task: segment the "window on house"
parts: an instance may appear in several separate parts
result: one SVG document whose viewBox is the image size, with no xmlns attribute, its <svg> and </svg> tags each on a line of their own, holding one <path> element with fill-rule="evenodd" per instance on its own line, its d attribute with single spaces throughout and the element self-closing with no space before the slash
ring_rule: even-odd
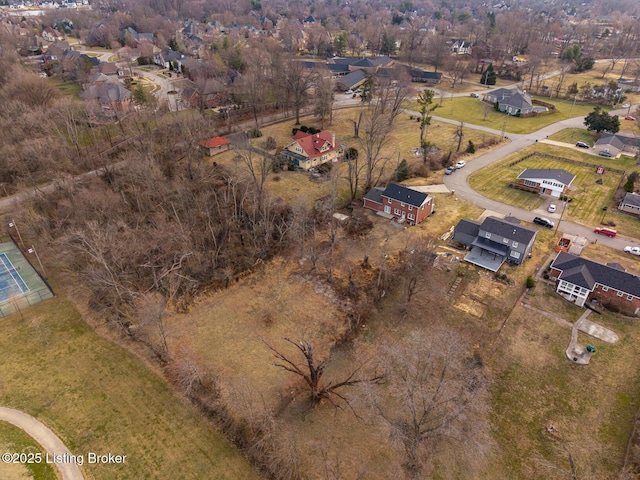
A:
<svg viewBox="0 0 640 480">
<path fill-rule="evenodd" d="M 405 203 L 401 202 L 401 207 L 405 207 Z"/>
<path fill-rule="evenodd" d="M 525 180 L 524 183 L 526 186 L 533 187 L 537 187 L 537 183 L 529 180 Z"/>
<path fill-rule="evenodd" d="M 399 209 L 394 209 L 394 214 L 396 215 L 400 215 L 400 213 L 401 213 Z"/>
<path fill-rule="evenodd" d="M 627 295 L 627 300 L 630 301 L 634 298 L 633 297 L 632 295 Z"/>
<path fill-rule="evenodd" d="M 516 242 L 514 241 L 512 245 L 513 248 L 517 248 L 519 246 L 518 242 Z"/>
<path fill-rule="evenodd" d="M 607 292 L 609 289 L 607 286 L 602 286 L 602 291 Z"/>
<path fill-rule="evenodd" d="M 623 292 L 619 291 L 617 292 L 617 296 L 621 297 L 623 296 Z"/>
<path fill-rule="evenodd" d="M 388 203 L 392 203 L 392 199 L 390 198 L 388 198 Z"/>
<path fill-rule="evenodd" d="M 486 232 L 485 235 L 486 238 L 491 238 L 491 234 L 490 232 Z"/>
<path fill-rule="evenodd" d="M 414 220 L 415 218 L 413 214 L 408 214 L 408 218 L 411 220 Z"/>
<path fill-rule="evenodd" d="M 515 251 L 511 251 L 510 254 L 510 256 L 514 258 L 519 259 L 521 255 L 519 252 Z"/>
<path fill-rule="evenodd" d="M 409 206 L 408 209 L 410 211 L 414 210 L 413 209 L 413 206 Z"/>
</svg>

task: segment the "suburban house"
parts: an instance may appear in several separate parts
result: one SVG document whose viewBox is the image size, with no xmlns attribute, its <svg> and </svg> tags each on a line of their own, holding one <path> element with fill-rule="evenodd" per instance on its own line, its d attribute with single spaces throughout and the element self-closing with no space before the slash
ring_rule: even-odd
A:
<svg viewBox="0 0 640 480">
<path fill-rule="evenodd" d="M 51 27 L 47 27 L 42 31 L 41 35 L 43 39 L 44 40 L 48 42 L 52 43 L 56 41 L 63 41 L 64 39 L 64 35 Z"/>
<path fill-rule="evenodd" d="M 629 153 L 635 155 L 638 151 L 640 147 L 640 139 L 637 138 L 619 134 L 615 134 L 603 133 L 602 135 L 595 144 L 594 146 L 602 149 L 607 148 L 614 157 L 623 152 Z"/>
<path fill-rule="evenodd" d="M 167 69 L 174 67 L 176 71 L 181 72 L 182 70 L 182 61 L 186 58 L 181 52 L 175 51 L 167 47 L 167 48 L 155 53 L 153 59 L 154 64 Z"/>
<path fill-rule="evenodd" d="M 230 149 L 231 147 L 231 142 L 227 139 L 221 136 L 217 136 L 219 137 L 215 137 L 200 141 L 198 144 L 205 153 L 209 156 L 213 156 L 217 154 Z"/>
<path fill-rule="evenodd" d="M 531 97 L 528 93 L 518 90 L 511 90 L 504 88 L 500 88 L 489 92 L 485 96 L 484 101 L 496 104 L 499 111 L 507 113 L 511 115 L 517 115 L 533 113 L 534 109 Z"/>
<path fill-rule="evenodd" d="M 83 91 L 79 94 L 85 103 L 85 110 L 92 116 L 104 116 L 110 118 L 116 117 L 120 113 L 125 113 L 130 110 L 131 94 L 119 81 L 111 78 L 101 73 L 96 73 L 89 77 L 90 83 L 83 85 Z"/>
<path fill-rule="evenodd" d="M 314 134 L 305 133 L 300 130 L 293 137 L 294 141 L 290 144 L 283 148 L 280 154 L 283 161 L 288 162 L 301 169 L 306 170 L 328 162 L 335 162 L 340 159 L 343 152 L 343 147 L 338 141 L 337 143 L 335 134 L 327 130 Z"/>
<path fill-rule="evenodd" d="M 463 55 L 470 55 L 472 52 L 472 44 L 464 40 L 458 39 L 452 41 L 451 50 L 452 54 Z"/>
<path fill-rule="evenodd" d="M 633 192 L 629 192 L 625 194 L 625 195 L 619 206 L 619 210 L 638 216 L 640 216 L 640 195 Z"/>
<path fill-rule="evenodd" d="M 352 90 L 363 84 L 367 79 L 365 70 L 356 70 L 345 75 L 336 80 L 336 89 L 342 91 Z"/>
<path fill-rule="evenodd" d="M 377 72 L 382 68 L 389 67 L 393 64 L 394 60 L 387 56 L 383 56 L 372 58 L 344 57 L 333 57 L 327 61 L 326 66 L 330 71 L 332 76 L 339 79 L 336 83 L 336 89 L 344 91 L 352 89 L 362 84 L 366 80 L 367 74 L 372 74 Z"/>
<path fill-rule="evenodd" d="M 397 184 L 390 184 L 385 188 L 375 187 L 366 194 L 364 198 L 364 207 L 369 208 L 388 218 L 394 218 L 402 221 L 406 221 L 413 225 L 417 224 L 433 213 L 434 207 L 434 198 L 425 193 Z"/>
<path fill-rule="evenodd" d="M 434 72 L 421 70 L 417 69 L 410 69 L 409 73 L 413 82 L 417 82 L 424 83 L 431 85 L 435 85 L 441 83 L 442 74 L 438 72 Z"/>
<path fill-rule="evenodd" d="M 133 46 L 146 42 L 153 43 L 154 41 L 154 33 L 140 33 L 131 27 L 127 27 L 121 31 L 121 35 L 123 38 L 126 44 Z"/>
<path fill-rule="evenodd" d="M 584 306 L 585 302 L 593 301 L 628 314 L 637 314 L 640 310 L 640 278 L 621 269 L 613 266 L 605 265 L 565 252 L 559 252 L 557 256 L 551 265 L 550 275 L 557 279 L 556 291 L 570 301 L 579 306 Z"/>
<path fill-rule="evenodd" d="M 575 175 L 562 169 L 526 169 L 517 176 L 518 181 L 510 183 L 512 187 L 523 190 L 545 195 L 549 195 L 556 198 L 566 195 L 569 187 L 575 178 Z"/>
<path fill-rule="evenodd" d="M 453 241 L 463 245 L 470 249 L 464 260 L 494 272 L 498 270 L 505 261 L 518 265 L 531 255 L 533 245 L 537 235 L 537 231 L 506 220 L 491 216 L 484 219 L 482 223 L 468 219 L 462 219 L 454 228 Z"/>
</svg>

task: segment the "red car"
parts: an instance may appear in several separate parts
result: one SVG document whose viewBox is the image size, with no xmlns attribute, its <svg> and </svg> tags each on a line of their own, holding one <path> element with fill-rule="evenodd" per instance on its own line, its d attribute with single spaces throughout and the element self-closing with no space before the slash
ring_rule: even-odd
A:
<svg viewBox="0 0 640 480">
<path fill-rule="evenodd" d="M 598 227 L 594 229 L 595 233 L 603 235 L 606 235 L 610 237 L 615 237 L 617 234 L 616 230 L 611 229 L 607 228 L 602 228 Z"/>
<path fill-rule="evenodd" d="M 624 117 L 625 120 L 634 121 L 636 120 L 636 118 L 632 116 L 628 115 Z"/>
</svg>

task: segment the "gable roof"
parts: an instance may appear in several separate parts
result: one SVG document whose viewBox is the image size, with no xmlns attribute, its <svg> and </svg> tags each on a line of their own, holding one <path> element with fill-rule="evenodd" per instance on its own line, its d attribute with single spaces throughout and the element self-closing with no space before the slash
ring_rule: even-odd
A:
<svg viewBox="0 0 640 480">
<path fill-rule="evenodd" d="M 208 139 L 200 141 L 199 144 L 200 145 L 206 148 L 214 148 L 230 144 L 231 142 L 227 139 L 221 136 L 217 136 L 219 137 L 215 137 Z"/>
<path fill-rule="evenodd" d="M 536 230 L 514 224 L 499 218 L 490 216 L 485 219 L 480 226 L 480 229 L 485 231 L 527 245 L 536 236 L 537 232 Z"/>
<path fill-rule="evenodd" d="M 337 80 L 337 84 L 338 83 L 342 84 L 348 88 L 352 88 L 363 82 L 366 78 L 366 74 L 364 70 L 360 69 L 351 72 Z"/>
<path fill-rule="evenodd" d="M 325 130 L 316 134 L 310 134 L 300 131 L 296 132 L 294 139 L 297 143 L 305 152 L 309 158 L 314 158 L 335 150 L 341 148 L 340 143 L 335 138 L 333 133 L 329 130 Z M 321 151 L 327 142 L 329 146 L 328 150 Z M 335 145 L 331 144 L 335 139 Z"/>
<path fill-rule="evenodd" d="M 412 206 L 419 207 L 425 202 L 428 197 L 428 194 L 399 185 L 395 184 L 389 184 L 381 195 L 407 204 Z"/>
<path fill-rule="evenodd" d="M 629 192 L 625 194 L 625 195 L 622 202 L 622 205 L 628 205 L 633 206 L 640 207 L 640 195 L 633 192 Z"/>
<path fill-rule="evenodd" d="M 373 202 L 381 204 L 383 202 L 382 197 L 382 195 L 385 189 L 380 187 L 374 187 L 366 194 L 364 198 Z"/>
<path fill-rule="evenodd" d="M 461 219 L 457 225 L 454 228 L 453 240 L 462 243 L 469 246 L 478 235 L 480 226 L 480 222 L 468 219 Z"/>
<path fill-rule="evenodd" d="M 640 278 L 635 275 L 565 252 L 560 252 L 552 264 L 551 267 L 561 271 L 559 278 L 579 286 L 592 290 L 596 283 L 603 285 L 636 297 L 640 298 Z"/>
<path fill-rule="evenodd" d="M 566 185 L 570 185 L 576 176 L 562 169 L 526 169 L 518 175 L 517 179 L 542 179 L 555 180 Z"/>
<path fill-rule="evenodd" d="M 599 146 L 609 145 L 620 150 L 624 149 L 625 143 L 620 136 L 614 134 L 610 134 L 604 133 L 598 140 L 595 145 Z"/>
</svg>

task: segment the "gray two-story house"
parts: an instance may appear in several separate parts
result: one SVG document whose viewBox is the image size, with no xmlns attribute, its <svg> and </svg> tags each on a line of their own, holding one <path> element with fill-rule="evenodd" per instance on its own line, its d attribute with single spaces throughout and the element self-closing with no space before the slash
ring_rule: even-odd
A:
<svg viewBox="0 0 640 480">
<path fill-rule="evenodd" d="M 470 249 L 464 260 L 492 271 L 497 271 L 505 261 L 519 265 L 531 254 L 537 231 L 496 217 L 486 217 L 482 223 L 473 220 L 463 219 L 458 223 L 454 229 L 453 241 L 463 245 Z"/>
</svg>

